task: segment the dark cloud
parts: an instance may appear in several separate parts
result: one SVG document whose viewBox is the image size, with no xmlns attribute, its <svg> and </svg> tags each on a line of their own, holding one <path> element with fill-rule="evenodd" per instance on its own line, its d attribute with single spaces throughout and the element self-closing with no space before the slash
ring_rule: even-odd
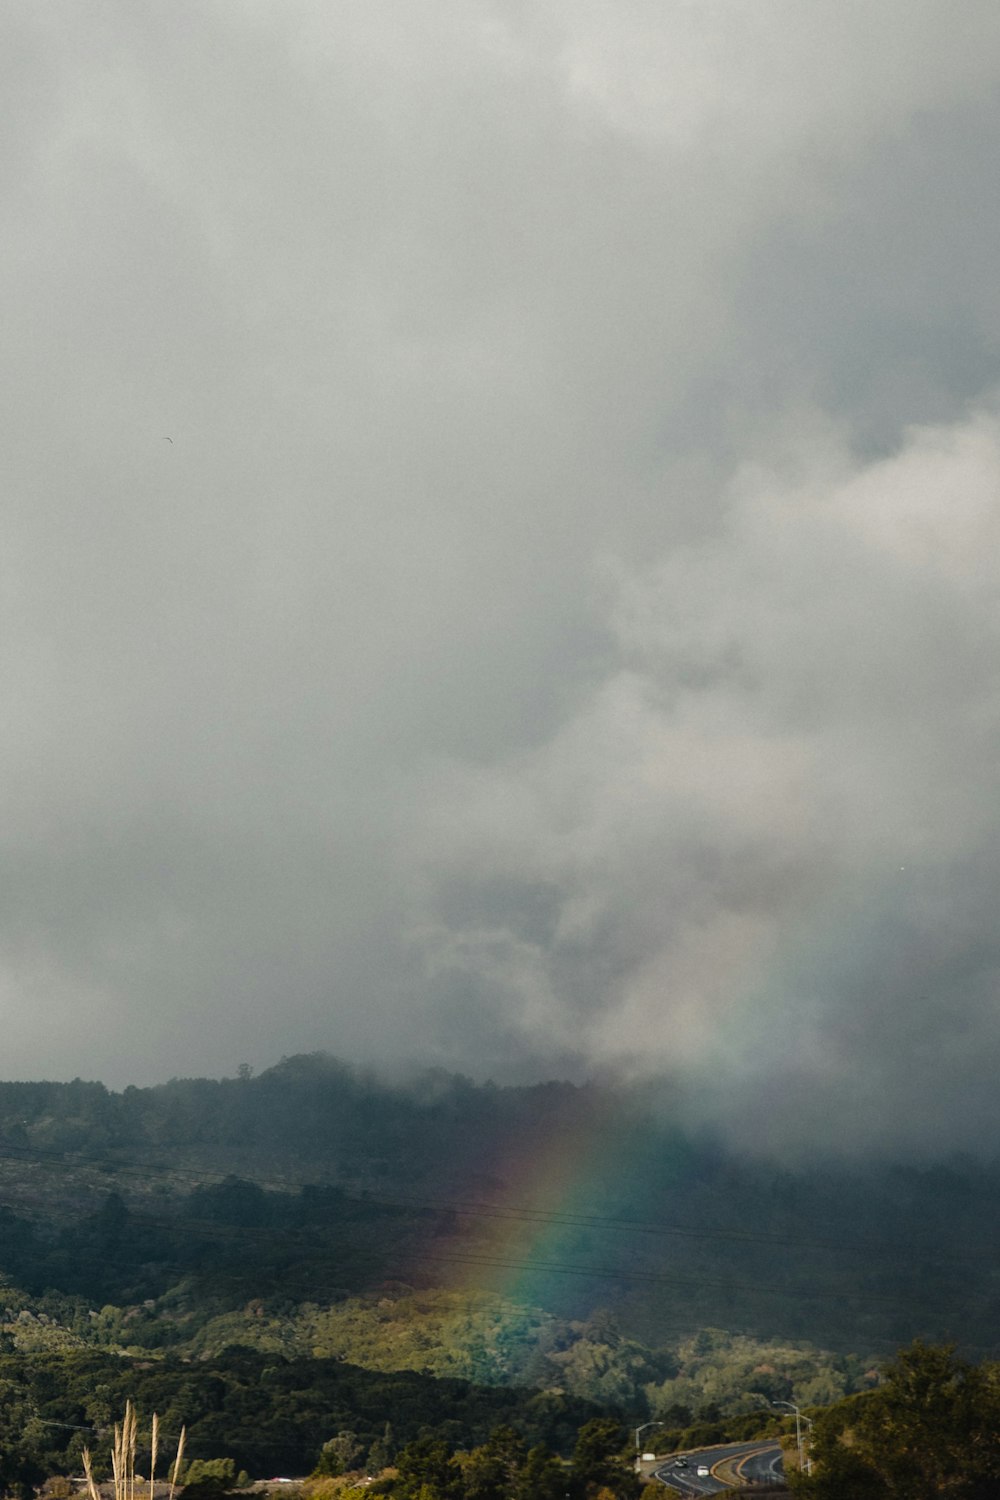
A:
<svg viewBox="0 0 1000 1500">
<path fill-rule="evenodd" d="M 790 1102 L 766 1115 L 774 1138 L 814 1137 L 834 1111 L 840 1140 L 968 1141 L 982 1136 L 993 1067 L 994 537 L 1000 328 L 994 276 L 1000 15 L 976 0 L 958 27 L 942 0 L 898 0 L 862 17 L 841 3 L 741 5 L 401 3 L 133 6 L 106 0 L 79 13 L 14 3 L 4 11 L 0 386 L 8 418 L 3 464 L 0 984 L 10 1076 L 96 1074 L 120 1085 L 324 1046 L 366 1059 L 440 1058 L 478 1072 L 600 1067 L 680 1071 L 693 1109 L 742 1129 L 763 1089 Z"/>
</svg>

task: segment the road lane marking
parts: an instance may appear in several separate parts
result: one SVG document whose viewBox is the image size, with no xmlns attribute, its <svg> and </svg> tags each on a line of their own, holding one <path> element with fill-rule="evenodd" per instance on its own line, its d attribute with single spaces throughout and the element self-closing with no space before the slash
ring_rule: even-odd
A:
<svg viewBox="0 0 1000 1500">
<path fill-rule="evenodd" d="M 751 1459 L 771 1450 L 775 1445 L 771 1443 L 763 1443 L 741 1454 L 729 1455 L 717 1461 L 711 1468 L 711 1474 L 719 1482 L 735 1488 L 740 1488 L 744 1480 L 743 1467 Z"/>
</svg>

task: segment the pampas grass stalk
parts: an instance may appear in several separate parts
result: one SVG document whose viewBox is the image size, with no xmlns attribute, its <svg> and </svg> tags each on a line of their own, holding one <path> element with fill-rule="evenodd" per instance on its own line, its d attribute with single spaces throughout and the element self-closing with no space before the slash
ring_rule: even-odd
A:
<svg viewBox="0 0 1000 1500">
<path fill-rule="evenodd" d="M 136 1411 L 132 1401 L 127 1401 L 122 1424 L 115 1424 L 111 1458 L 115 1500 L 136 1500 L 135 1480 L 135 1464 L 138 1445 L 138 1423 Z M 159 1444 L 159 1416 L 154 1412 L 151 1425 L 150 1446 L 151 1451 L 148 1500 L 154 1500 L 155 1475 Z M 169 1500 L 174 1500 L 179 1478 L 186 1437 L 186 1428 L 182 1427 L 173 1464 L 168 1472 L 170 1485 Z M 102 1500 L 100 1491 L 94 1479 L 89 1450 L 84 1449 L 82 1457 L 87 1481 L 89 1500 Z"/>
<path fill-rule="evenodd" d="M 179 1438 L 176 1456 L 172 1467 L 169 1494 L 168 1500 L 173 1500 L 181 1469 L 181 1463 L 185 1446 L 186 1428 L 182 1426 Z"/>
<path fill-rule="evenodd" d="M 149 1485 L 149 1500 L 154 1500 L 154 1479 L 157 1461 L 158 1449 L 158 1415 L 154 1412 L 151 1424 L 151 1451 Z"/>
<path fill-rule="evenodd" d="M 135 1461 L 137 1446 L 137 1420 L 134 1406 L 128 1403 L 130 1420 L 128 1439 L 128 1463 L 127 1467 L 128 1481 L 128 1500 L 135 1500 Z"/>
<path fill-rule="evenodd" d="M 82 1455 L 84 1470 L 87 1481 L 89 1495 L 91 1500 L 102 1500 L 96 1485 L 93 1475 L 91 1463 L 91 1457 L 88 1449 L 84 1447 Z"/>
<path fill-rule="evenodd" d="M 114 1437 L 112 1451 L 112 1465 L 115 1500 L 122 1500 L 122 1492 L 123 1486 L 122 1473 L 123 1445 L 120 1425 L 116 1423 L 114 1427 Z"/>
</svg>

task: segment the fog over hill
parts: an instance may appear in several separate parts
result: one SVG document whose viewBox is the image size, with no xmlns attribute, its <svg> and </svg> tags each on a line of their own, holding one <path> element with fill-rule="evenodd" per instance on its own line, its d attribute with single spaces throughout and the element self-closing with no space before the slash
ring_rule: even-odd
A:
<svg viewBox="0 0 1000 1500">
<path fill-rule="evenodd" d="M 1000 301 L 997 290 L 1000 10 L 990 1 L 888 0 L 863 11 L 834 0 L 727 0 L 670 8 L 650 0 L 468 0 L 135 4 L 127 0 L 54 8 L 12 0 L 0 16 L 0 303 L 5 440 L 0 458 L 0 974 L 5 1076 L 150 1084 L 324 1048 L 388 1070 L 435 1065 L 505 1082 L 607 1076 L 656 1081 L 679 1123 L 791 1158 L 1000 1150 L 997 892 L 1000 887 Z"/>
<path fill-rule="evenodd" d="M 712 1328 L 753 1341 L 784 1341 L 871 1359 L 914 1337 L 953 1339 L 982 1354 L 1000 1353 L 994 1247 L 1000 1220 L 1000 1164 L 980 1161 L 781 1164 L 681 1128 L 648 1090 L 555 1084 L 500 1088 L 437 1072 L 418 1087 L 394 1088 L 319 1053 L 288 1059 L 254 1077 L 182 1080 L 113 1094 L 97 1083 L 0 1083 L 0 1266 L 10 1296 L 19 1289 L 63 1324 L 108 1343 L 218 1354 L 231 1343 L 347 1357 L 468 1378 L 563 1386 L 572 1368 L 576 1395 L 616 1399 L 672 1375 L 664 1350 Z"/>
</svg>

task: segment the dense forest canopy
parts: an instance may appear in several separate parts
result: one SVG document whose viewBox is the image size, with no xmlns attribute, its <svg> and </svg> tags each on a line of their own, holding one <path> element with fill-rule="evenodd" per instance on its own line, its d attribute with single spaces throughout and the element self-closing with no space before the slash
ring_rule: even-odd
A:
<svg viewBox="0 0 1000 1500">
<path fill-rule="evenodd" d="M 990 1257 L 1000 1221 L 1000 1170 L 968 1159 L 932 1164 L 787 1167 L 725 1150 L 711 1139 L 687 1136 L 645 1091 L 559 1084 L 500 1088 L 438 1073 L 395 1087 L 321 1054 L 288 1059 L 256 1077 L 176 1080 L 158 1087 L 112 1093 L 97 1083 L 0 1083 L 0 1200 L 7 1205 L 2 1269 L 35 1294 L 53 1290 L 113 1304 L 157 1298 L 191 1276 L 217 1309 L 282 1287 L 286 1299 L 331 1303 L 387 1279 L 447 1291 L 493 1292 L 572 1321 L 610 1307 L 624 1332 L 649 1347 L 711 1326 L 758 1337 L 819 1343 L 846 1353 L 888 1353 L 913 1336 L 957 1339 L 987 1356 L 998 1349 L 1000 1296 Z"/>
<path fill-rule="evenodd" d="M 646 1091 L 561 1083 L 501 1088 L 439 1073 L 394 1086 L 322 1054 L 286 1060 L 259 1076 L 185 1080 L 115 1094 L 97 1083 L 0 1083 L 0 1396 L 30 1424 L 30 1465 L 73 1465 L 75 1446 L 129 1394 L 191 1424 L 192 1459 L 228 1458 L 250 1472 L 309 1467 L 341 1428 L 363 1447 L 383 1439 L 386 1402 L 400 1445 L 432 1431 L 453 1449 L 484 1442 L 497 1423 L 512 1422 L 525 1443 L 563 1454 L 590 1413 L 629 1423 L 656 1422 L 665 1443 L 713 1442 L 767 1400 L 813 1406 L 861 1396 L 876 1383 L 878 1362 L 911 1337 L 960 1338 L 971 1355 L 1000 1351 L 992 1241 L 1000 1215 L 1000 1173 L 989 1163 L 822 1165 L 792 1169 L 685 1134 Z"/>
</svg>

